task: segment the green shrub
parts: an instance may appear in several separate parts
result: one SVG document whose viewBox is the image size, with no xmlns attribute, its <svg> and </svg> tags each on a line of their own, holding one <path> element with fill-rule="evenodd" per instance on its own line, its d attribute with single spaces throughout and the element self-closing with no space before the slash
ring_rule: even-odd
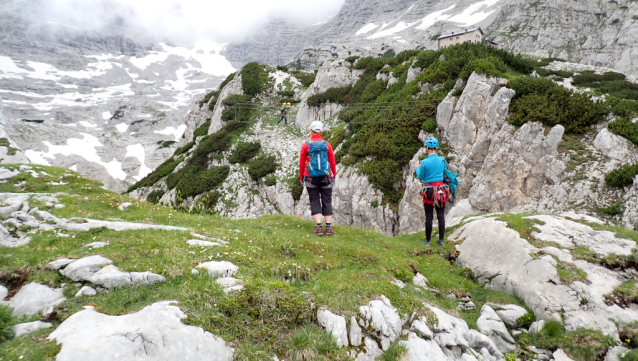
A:
<svg viewBox="0 0 638 361">
<path fill-rule="evenodd" d="M 628 351 L 619 358 L 620 361 L 638 361 L 638 350 L 634 349 Z"/>
<path fill-rule="evenodd" d="M 248 162 L 252 158 L 258 154 L 261 149 L 261 144 L 258 142 L 241 142 L 237 144 L 235 150 L 229 155 L 228 160 L 231 164 Z"/>
<path fill-rule="evenodd" d="M 622 99 L 612 96 L 607 96 L 606 101 L 607 107 L 616 115 L 622 117 L 632 117 L 638 114 L 638 101 L 634 101 L 630 100 Z"/>
<path fill-rule="evenodd" d="M 622 202 L 618 202 L 609 206 L 599 209 L 599 213 L 610 216 L 613 216 L 621 214 L 624 212 L 624 207 Z"/>
<path fill-rule="evenodd" d="M 177 156 L 187 152 L 196 144 L 194 143 L 196 142 L 192 141 L 182 147 L 177 149 L 174 154 L 174 156 Z"/>
<path fill-rule="evenodd" d="M 607 72 L 601 75 L 596 74 L 591 71 L 585 71 L 580 74 L 574 77 L 572 84 L 575 85 L 579 85 L 589 83 L 598 82 L 602 82 L 620 80 L 624 80 L 627 78 L 623 74 L 615 72 Z"/>
<path fill-rule="evenodd" d="M 612 171 L 605 176 L 605 181 L 607 185 L 614 187 L 618 187 L 627 186 L 633 184 L 634 177 L 638 174 L 638 163 L 634 164 L 624 165 Z"/>
<path fill-rule="evenodd" d="M 352 64 L 354 64 L 355 61 L 361 57 L 359 56 L 350 56 L 345 59 L 346 62 L 348 62 Z"/>
<path fill-rule="evenodd" d="M 296 176 L 292 176 L 285 181 L 288 185 L 290 189 L 290 193 L 295 200 L 299 200 L 303 192 L 304 187 L 305 186 L 301 184 L 300 179 Z"/>
<path fill-rule="evenodd" d="M 182 175 L 183 174 L 177 173 L 172 173 L 167 176 L 165 181 L 168 188 L 170 190 L 174 189 L 175 187 L 179 181 Z"/>
<path fill-rule="evenodd" d="M 216 167 L 209 170 L 189 174 L 181 179 L 176 186 L 177 191 L 180 197 L 183 199 L 196 196 L 204 192 L 209 191 L 217 187 L 223 183 L 227 177 L 230 171 L 230 166 L 222 166 L 220 167 Z"/>
<path fill-rule="evenodd" d="M 272 186 L 276 185 L 277 179 L 275 176 L 269 176 L 265 178 L 265 180 L 264 184 L 267 186 Z"/>
<path fill-rule="evenodd" d="M 178 143 L 175 141 L 158 141 L 157 144 L 159 146 L 158 149 L 162 149 L 171 147 L 173 144 Z"/>
<path fill-rule="evenodd" d="M 278 65 L 276 68 L 276 69 L 281 71 L 288 72 L 289 70 L 290 69 L 286 66 L 284 66 Z"/>
<path fill-rule="evenodd" d="M 224 100 L 223 104 L 225 107 L 223 113 L 222 111 L 221 119 L 225 121 L 235 120 L 245 122 L 250 120 L 250 116 L 251 112 L 255 109 L 255 104 L 251 101 L 253 96 L 245 95 L 231 95 Z"/>
<path fill-rule="evenodd" d="M 313 83 L 314 83 L 316 77 L 316 73 L 309 73 L 297 72 L 293 74 L 300 82 L 301 82 L 304 87 L 308 87 Z"/>
<path fill-rule="evenodd" d="M 610 131 L 616 134 L 624 137 L 633 143 L 638 145 L 638 123 L 633 123 L 627 118 L 621 118 L 613 122 L 609 123 L 608 127 Z"/>
<path fill-rule="evenodd" d="M 12 309 L 4 305 L 0 305 L 0 343 L 7 341 L 14 337 L 11 328 L 16 322 L 12 314 Z"/>
<path fill-rule="evenodd" d="M 327 102 L 334 103 L 338 103 L 343 102 L 343 98 L 351 91 L 351 86 L 345 86 L 347 87 L 334 88 L 330 88 L 324 92 L 310 96 L 307 100 L 307 104 L 313 106 L 317 106 Z"/>
<path fill-rule="evenodd" d="M 292 90 L 281 90 L 283 91 L 278 91 L 278 95 L 283 97 L 290 98 L 294 98 L 295 94 L 296 93 Z"/>
<path fill-rule="evenodd" d="M 248 170 L 249 174 L 253 180 L 257 180 L 262 178 L 276 171 L 277 165 L 275 156 L 263 155 L 263 154 L 250 162 Z"/>
<path fill-rule="evenodd" d="M 138 182 L 128 188 L 127 192 L 132 192 L 132 191 L 142 187 L 148 187 L 153 185 L 161 179 L 169 174 L 181 163 L 182 159 L 174 160 L 175 157 L 171 157 L 163 163 L 154 171 Z"/>
<path fill-rule="evenodd" d="M 194 140 L 198 137 L 207 135 L 211 123 L 209 119 L 208 121 L 205 122 L 193 132 L 193 140 Z"/>
<path fill-rule="evenodd" d="M 208 103 L 212 97 L 216 97 L 219 93 L 218 91 L 212 91 L 208 93 L 204 96 L 204 97 L 199 103 L 199 104 L 200 109 L 203 105 Z"/>
<path fill-rule="evenodd" d="M 147 197 L 147 201 L 154 204 L 157 204 L 161 198 L 165 193 L 163 190 L 155 190 L 151 192 L 150 192 Z"/>
<path fill-rule="evenodd" d="M 592 126 L 603 120 L 606 112 L 603 103 L 593 102 L 589 96 L 582 94 L 575 93 L 563 87 L 543 81 L 531 80 L 537 78 L 527 78 L 523 80 L 510 82 L 510 87 L 517 92 L 510 106 L 511 115 L 509 122 L 520 127 L 528 121 L 538 121 L 547 126 L 552 127 L 559 124 L 564 125 L 566 133 L 580 134 L 588 131 Z"/>
<path fill-rule="evenodd" d="M 517 319 L 517 324 L 524 328 L 529 329 L 532 323 L 536 321 L 536 317 L 534 313 L 532 312 L 527 312 L 527 313 L 521 316 Z"/>
<path fill-rule="evenodd" d="M 213 210 L 217 204 L 221 195 L 219 191 L 215 190 L 215 191 L 203 193 L 200 199 L 200 201 L 206 210 Z"/>
<path fill-rule="evenodd" d="M 241 72 L 242 80 L 242 88 L 245 94 L 251 97 L 256 95 L 262 92 L 263 86 L 267 81 L 267 75 L 263 74 L 264 69 L 262 65 L 256 62 L 252 62 L 247 64 L 243 67 Z"/>
<path fill-rule="evenodd" d="M 553 76 L 557 78 L 557 80 L 563 80 L 564 78 L 568 78 L 573 77 L 573 73 L 567 71 L 563 71 L 559 70 L 558 71 L 543 69 L 545 68 L 539 68 L 537 69 L 536 70 L 537 74 L 543 77 L 548 77 Z"/>
<path fill-rule="evenodd" d="M 491 57 L 474 59 L 467 63 L 460 72 L 459 77 L 464 79 L 468 79 L 473 72 L 480 74 L 485 74 L 489 76 L 498 77 L 502 77 L 504 73 L 507 69 L 504 63 L 499 59 L 495 57 L 489 56 Z"/>
<path fill-rule="evenodd" d="M 433 133 L 436 131 L 437 127 L 437 123 L 435 118 L 427 118 L 423 123 L 421 127 L 422 130 L 429 133 Z"/>
</svg>

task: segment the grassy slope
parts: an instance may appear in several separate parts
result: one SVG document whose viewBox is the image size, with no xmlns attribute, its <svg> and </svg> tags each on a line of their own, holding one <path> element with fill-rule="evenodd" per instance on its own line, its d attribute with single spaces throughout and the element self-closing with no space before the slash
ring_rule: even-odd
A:
<svg viewBox="0 0 638 361">
<path fill-rule="evenodd" d="M 76 176 L 64 176 L 74 185 L 54 186 L 45 183 L 73 172 L 49 167 L 34 167 L 52 174 L 51 178 L 15 177 L 14 181 L 26 180 L 32 189 L 53 192 L 61 191 L 80 196 L 60 196 L 67 208 L 47 210 L 60 217 L 89 217 L 99 219 L 113 219 L 188 227 L 195 232 L 231 241 L 228 247 L 208 249 L 188 246 L 185 241 L 192 238 L 188 232 L 154 230 L 117 232 L 108 230 L 78 233 L 69 238 L 56 237 L 52 232 L 37 233 L 30 244 L 21 248 L 5 249 L 0 254 L 0 270 L 4 273 L 18 269 L 29 270 L 29 281 L 36 281 L 57 287 L 66 282 L 65 293 L 69 299 L 58 308 L 59 319 L 53 321 L 56 325 L 87 304 L 95 304 L 99 311 L 114 315 L 134 312 L 156 301 L 177 300 L 190 315 L 188 323 L 202 327 L 234 343 L 238 348 L 239 359 L 260 359 L 259 351 L 271 350 L 284 357 L 292 346 L 288 341 L 296 327 L 265 330 L 278 341 L 271 345 L 255 334 L 246 334 L 220 310 L 221 305 L 231 299 L 213 280 L 205 276 L 193 276 L 190 271 L 198 263 L 211 260 L 228 260 L 240 266 L 240 276 L 247 285 L 254 285 L 263 293 L 275 292 L 280 288 L 293 295 L 307 295 L 307 300 L 349 316 L 356 314 L 358 306 L 383 293 L 404 311 L 423 310 L 422 301 L 434 303 L 457 315 L 455 302 L 429 292 L 419 292 L 411 286 L 401 289 L 389 283 L 391 277 L 410 278 L 416 268 L 430 280 L 430 285 L 439 289 L 442 294 L 470 295 L 479 308 L 486 301 L 521 303 L 518 299 L 500 292 L 488 291 L 463 276 L 467 274 L 441 256 L 451 253 L 452 246 L 436 247 L 431 255 L 420 252 L 421 235 L 405 235 L 393 238 L 369 231 L 337 226 L 333 238 L 319 238 L 311 235 L 312 223 L 288 216 L 268 216 L 253 220 L 234 221 L 207 215 L 195 215 L 177 212 L 170 208 L 139 202 L 101 188 L 99 184 Z M 79 288 L 58 273 L 47 269 L 48 262 L 61 257 L 83 257 L 91 254 L 100 254 L 112 259 L 115 265 L 126 271 L 152 271 L 167 276 L 167 282 L 148 287 L 118 289 L 92 297 L 73 298 Z M 55 347 L 44 340 L 50 331 L 42 331 L 0 345 L 0 358 L 12 360 L 22 355 L 31 360 L 46 359 Z M 479 311 L 464 311 L 459 314 L 474 328 Z M 96 250 L 85 249 L 82 245 L 98 241 L 111 241 L 109 246 Z M 125 211 L 118 210 L 117 205 L 129 200 L 135 204 Z M 15 191 L 14 185 L 0 184 L 1 191 Z M 285 278 L 292 279 L 289 287 L 280 284 Z"/>
</svg>

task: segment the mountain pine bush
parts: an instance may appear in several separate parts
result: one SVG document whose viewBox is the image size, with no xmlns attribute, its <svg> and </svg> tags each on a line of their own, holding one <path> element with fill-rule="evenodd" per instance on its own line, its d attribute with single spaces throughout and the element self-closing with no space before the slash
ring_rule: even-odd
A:
<svg viewBox="0 0 638 361">
<path fill-rule="evenodd" d="M 617 120 L 608 124 L 608 127 L 610 131 L 616 134 L 624 137 L 632 142 L 638 146 L 638 123 L 633 123 L 627 118 L 621 118 Z"/>
<path fill-rule="evenodd" d="M 155 204 L 159 203 L 160 198 L 166 193 L 162 190 L 155 190 L 151 192 L 150 192 L 147 197 L 146 200 L 151 203 Z"/>
<path fill-rule="evenodd" d="M 189 173 L 184 175 L 177 184 L 176 188 L 179 196 L 183 199 L 196 196 L 205 192 L 210 191 L 222 184 L 229 174 L 230 170 L 230 166 L 223 166 L 219 167 L 215 167 L 209 170 Z"/>
<path fill-rule="evenodd" d="M 262 92 L 263 86 L 267 83 L 268 79 L 268 75 L 264 71 L 264 66 L 256 62 L 252 62 L 247 64 L 243 67 L 241 72 L 242 78 L 242 88 L 245 94 L 252 97 Z"/>
<path fill-rule="evenodd" d="M 624 165 L 612 171 L 605 176 L 605 181 L 607 185 L 614 187 L 620 187 L 630 185 L 632 184 L 635 176 L 638 175 L 638 163 L 630 165 Z"/>
<path fill-rule="evenodd" d="M 253 180 L 258 180 L 270 174 L 275 172 L 277 168 L 276 158 L 277 157 L 263 154 L 250 162 L 248 170 L 249 174 Z"/>
<path fill-rule="evenodd" d="M 242 163 L 247 162 L 256 155 L 258 154 L 261 149 L 261 144 L 258 142 L 242 142 L 238 143 L 234 151 L 228 157 L 228 161 L 231 163 Z"/>
<path fill-rule="evenodd" d="M 231 73 L 220 85 L 218 89 L 218 90 L 208 93 L 202 101 L 200 101 L 200 107 L 203 107 L 202 106 L 210 101 L 209 108 L 209 110 L 213 111 L 220 93 L 227 84 L 234 79 L 236 73 Z M 212 101 L 210 100 L 212 97 Z"/>
</svg>

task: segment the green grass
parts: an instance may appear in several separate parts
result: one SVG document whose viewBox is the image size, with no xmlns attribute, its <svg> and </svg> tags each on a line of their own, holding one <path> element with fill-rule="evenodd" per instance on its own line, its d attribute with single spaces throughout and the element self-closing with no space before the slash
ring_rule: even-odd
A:
<svg viewBox="0 0 638 361">
<path fill-rule="evenodd" d="M 568 285 L 575 281 L 580 281 L 589 284 L 590 282 L 587 278 L 587 274 L 581 269 L 576 267 L 575 265 L 571 263 L 563 262 L 559 261 L 557 265 L 556 269 L 559 275 L 560 279 L 563 284 Z"/>
<path fill-rule="evenodd" d="M 11 147 L 9 140 L 6 138 L 0 138 L 0 146 L 8 147 L 7 148 L 7 155 L 15 155 L 18 149 L 16 148 Z"/>
<path fill-rule="evenodd" d="M 390 237 L 366 230 L 335 226 L 335 236 L 329 239 L 312 236 L 313 223 L 288 216 L 276 215 L 250 220 L 230 220 L 211 215 L 178 212 L 171 208 L 139 201 L 102 189 L 99 183 L 76 176 L 74 172 L 52 167 L 34 166 L 52 175 L 38 178 L 22 175 L 12 178 L 11 182 L 0 184 L 2 191 L 17 191 L 14 181 L 27 180 L 28 191 L 63 192 L 79 196 L 59 196 L 65 208 L 59 209 L 35 204 L 59 217 L 110 219 L 187 227 L 192 231 L 228 241 L 229 246 L 210 249 L 189 246 L 184 242 L 192 237 L 189 232 L 152 230 L 115 232 L 107 229 L 74 233 L 68 238 L 56 237 L 53 232 L 36 232 L 30 245 L 0 251 L 0 273 L 29 269 L 29 280 L 57 287 L 64 283 L 67 300 L 57 310 L 59 318 L 52 321 L 56 326 L 89 302 L 106 314 L 117 315 L 135 312 L 157 301 L 177 300 L 190 317 L 184 322 L 203 328 L 237 345 L 237 360 L 262 359 L 267 356 L 290 357 L 292 337 L 304 328 L 315 328 L 314 313 L 308 314 L 307 307 L 313 303 L 349 317 L 356 314 L 359 306 L 382 294 L 403 312 L 425 312 L 423 301 L 433 304 L 461 317 L 474 327 L 480 311 L 456 311 L 456 302 L 430 292 L 422 292 L 409 285 L 402 290 L 389 282 L 398 274 L 407 279 L 415 270 L 425 275 L 442 294 L 470 295 L 479 309 L 486 302 L 523 304 L 520 299 L 503 293 L 485 289 L 473 281 L 471 275 L 448 260 L 454 252 L 452 243 L 442 247 L 435 246 L 429 255 L 421 246 L 421 234 Z M 63 257 L 80 258 L 92 254 L 100 254 L 113 260 L 116 266 L 125 271 L 151 271 L 168 277 L 165 282 L 145 287 L 115 289 L 90 297 L 73 298 L 78 289 L 69 279 L 47 268 L 48 262 Z M 211 260 L 228 260 L 239 266 L 247 290 L 235 296 L 227 296 L 219 286 L 204 275 L 192 275 L 190 271 L 197 264 Z M 0 354 L 13 355 L 26 352 L 30 360 L 47 359 L 57 348 L 44 340 L 49 330 L 0 344 Z M 312 330 L 318 359 L 338 360 L 346 356 L 344 350 L 335 351 Z M 90 250 L 82 246 L 95 241 L 109 241 L 111 245 L 97 250 Z M 68 185 L 52 186 L 47 181 L 72 180 Z M 117 206 L 126 201 L 134 203 L 125 211 L 120 211 Z M 258 318 L 254 316 L 255 305 L 262 312 Z M 252 324 L 250 333 L 241 325 Z M 275 309 L 272 302 L 287 306 Z"/>
<path fill-rule="evenodd" d="M 403 356 L 408 352 L 407 348 L 402 344 L 398 341 L 394 341 L 390 346 L 384 353 L 376 358 L 376 360 L 383 361 L 401 361 Z"/>
</svg>

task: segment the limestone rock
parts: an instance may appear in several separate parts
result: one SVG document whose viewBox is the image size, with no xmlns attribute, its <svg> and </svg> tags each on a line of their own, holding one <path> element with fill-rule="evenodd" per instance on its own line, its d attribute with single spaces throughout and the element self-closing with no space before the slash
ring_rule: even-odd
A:
<svg viewBox="0 0 638 361">
<path fill-rule="evenodd" d="M 516 350 L 516 343 L 508 331 L 504 323 L 495 311 L 487 305 L 484 305 L 481 310 L 481 315 L 477 321 L 477 325 L 481 331 L 492 339 L 497 347 L 502 353 L 513 352 Z"/>
<path fill-rule="evenodd" d="M 540 320 L 532 323 L 529 328 L 529 333 L 532 335 L 534 335 L 542 330 L 545 324 L 545 320 Z"/>
<path fill-rule="evenodd" d="M 420 319 L 417 319 L 413 321 L 409 330 L 415 333 L 420 337 L 426 339 L 432 339 L 433 335 L 432 331 L 429 329 L 425 321 Z"/>
<path fill-rule="evenodd" d="M 112 264 L 112 260 L 99 255 L 92 256 L 88 256 L 69 264 L 64 269 L 60 269 L 60 273 L 65 276 L 70 278 L 75 281 L 85 280 L 86 281 L 91 281 L 91 277 L 102 268 L 103 265 Z"/>
<path fill-rule="evenodd" d="M 380 299 L 370 301 L 368 305 L 359 307 L 359 313 L 362 317 L 376 333 L 382 348 L 385 352 L 390 345 L 394 341 L 401 335 L 401 330 L 403 325 L 403 321 L 397 312 L 397 309 L 393 307 L 388 299 L 382 295 Z"/>
<path fill-rule="evenodd" d="M 508 325 L 513 327 L 517 325 L 517 320 L 523 315 L 527 314 L 527 310 L 520 306 L 512 304 L 506 305 L 495 304 L 489 303 L 488 305 L 492 308 L 503 322 Z"/>
<path fill-rule="evenodd" d="M 604 155 L 610 158 L 626 163 L 635 162 L 637 157 L 635 148 L 627 139 L 615 134 L 611 133 L 607 128 L 603 128 L 596 136 L 592 145 Z"/>
<path fill-rule="evenodd" d="M 609 349 L 609 350 L 605 356 L 605 357 L 604 361 L 619 361 L 620 356 L 622 355 L 629 350 L 628 348 L 621 346 L 616 346 Z"/>
<path fill-rule="evenodd" d="M 92 249 L 102 248 L 109 245 L 111 243 L 107 242 L 93 242 L 86 245 L 85 246 L 85 247 L 94 248 Z"/>
<path fill-rule="evenodd" d="M 473 329 L 469 329 L 465 334 L 465 339 L 470 347 L 475 350 L 479 350 L 479 351 L 484 349 L 488 351 L 488 355 L 492 356 L 499 360 L 503 359 L 503 355 L 494 342 L 491 338 Z"/>
<path fill-rule="evenodd" d="M 348 337 L 345 318 L 334 314 L 328 310 L 322 309 L 317 310 L 317 320 L 320 326 L 326 329 L 326 332 L 330 333 L 335 340 L 339 347 L 348 347 Z"/>
<path fill-rule="evenodd" d="M 434 341 L 421 338 L 414 333 L 410 332 L 406 341 L 401 341 L 399 342 L 407 348 L 407 352 L 406 359 L 412 361 L 446 360 L 448 359 L 439 346 Z"/>
<path fill-rule="evenodd" d="M 369 337 L 365 337 L 364 342 L 364 346 L 365 352 L 360 352 L 356 357 L 355 361 L 375 361 L 377 357 L 381 355 L 383 352 L 379 347 L 376 341 Z"/>
<path fill-rule="evenodd" d="M 125 202 L 119 205 L 118 204 L 118 209 L 122 211 L 124 211 L 129 207 L 133 205 L 131 202 Z"/>
<path fill-rule="evenodd" d="M 638 319 L 638 312 L 629 308 L 625 309 L 615 306 L 608 306 L 604 301 L 603 296 L 609 293 L 622 282 L 623 277 L 616 272 L 581 260 L 575 260 L 569 254 L 548 246 L 543 250 L 574 264 L 586 272 L 590 285 L 577 281 L 567 285 L 561 283 L 556 267 L 556 261 L 551 257 L 534 258 L 530 256 L 540 251 L 520 237 L 516 231 L 509 229 L 505 223 L 491 218 L 472 221 L 460 228 L 450 237 L 464 240 L 455 247 L 460 253 L 457 262 L 461 267 L 469 267 L 486 287 L 502 291 L 520 297 L 534 312 L 538 319 L 553 319 L 560 320 L 564 317 L 566 330 L 574 330 L 581 327 L 598 329 L 616 338 L 618 337 L 618 329 L 612 320 L 621 324 Z"/>
<path fill-rule="evenodd" d="M 207 241 L 195 239 L 191 239 L 193 240 L 188 240 L 187 243 L 192 246 L 210 247 L 215 246 L 221 246 L 221 244 L 216 242 Z"/>
<path fill-rule="evenodd" d="M 11 329 L 15 337 L 17 337 L 43 329 L 53 327 L 51 323 L 39 321 L 35 321 L 33 322 L 23 323 L 15 325 Z"/>
<path fill-rule="evenodd" d="M 170 304 L 173 302 L 159 302 L 146 307 L 136 313 L 119 316 L 111 316 L 97 312 L 90 306 L 66 319 L 48 338 L 62 344 L 60 352 L 56 357 L 60 361 L 83 360 L 93 360 L 97 361 L 118 359 L 123 361 L 147 359 L 152 360 L 187 359 L 198 360 L 212 358 L 217 361 L 233 361 L 233 350 L 221 339 L 198 327 L 186 325 L 180 321 L 187 316 L 176 306 Z"/>
<path fill-rule="evenodd" d="M 212 277 L 230 277 L 238 272 L 238 267 L 230 262 L 226 261 L 209 261 L 211 262 L 206 262 L 199 265 L 192 271 L 197 272 L 197 269 L 202 269 L 206 270 L 207 274 Z"/>
<path fill-rule="evenodd" d="M 75 297 L 88 296 L 92 296 L 97 294 L 97 291 L 93 288 L 89 286 L 84 286 L 76 293 Z"/>
<path fill-rule="evenodd" d="M 441 347 L 452 347 L 456 346 L 465 347 L 470 347 L 464 337 L 464 336 L 469 330 L 469 329 L 465 321 L 452 316 L 440 309 L 436 307 L 428 305 L 429 309 L 435 313 L 438 323 L 431 328 L 434 333 L 434 341 Z"/>
<path fill-rule="evenodd" d="M 8 294 L 8 290 L 5 286 L 1 285 L 0 286 L 0 301 L 3 301 L 6 297 Z"/>
<path fill-rule="evenodd" d="M 362 336 L 362 331 L 356 320 L 355 316 L 351 316 L 350 326 L 349 337 L 350 345 L 357 347 L 361 345 L 362 344 L 363 334 Z"/>
<path fill-rule="evenodd" d="M 568 357 L 562 349 L 557 349 L 553 354 L 554 360 L 557 361 L 572 361 L 574 360 L 569 357 Z"/>
<path fill-rule="evenodd" d="M 62 289 L 53 289 L 47 286 L 34 282 L 32 282 L 22 287 L 12 298 L 7 304 L 13 309 L 13 316 L 18 317 L 24 315 L 35 314 L 40 313 L 47 314 L 52 312 L 54 307 L 65 300 Z"/>
<path fill-rule="evenodd" d="M 241 280 L 235 278 L 229 277 L 224 277 L 216 279 L 216 283 L 220 285 L 224 288 L 234 287 L 235 286 L 240 283 L 241 283 Z"/>
<path fill-rule="evenodd" d="M 547 215 L 538 215 L 525 218 L 536 219 L 545 223 L 534 226 L 541 232 L 533 232 L 533 236 L 537 239 L 557 243 L 559 246 L 572 249 L 576 246 L 585 246 L 593 252 L 601 256 L 606 256 L 610 254 L 629 255 L 636 244 L 632 240 L 620 238 L 616 238 L 615 233 L 608 231 L 598 231 L 589 226 L 560 217 Z"/>
<path fill-rule="evenodd" d="M 413 284 L 418 287 L 421 287 L 425 289 L 428 289 L 427 284 L 428 281 L 426 277 L 421 274 L 417 272 L 417 273 L 413 278 Z"/>
</svg>

